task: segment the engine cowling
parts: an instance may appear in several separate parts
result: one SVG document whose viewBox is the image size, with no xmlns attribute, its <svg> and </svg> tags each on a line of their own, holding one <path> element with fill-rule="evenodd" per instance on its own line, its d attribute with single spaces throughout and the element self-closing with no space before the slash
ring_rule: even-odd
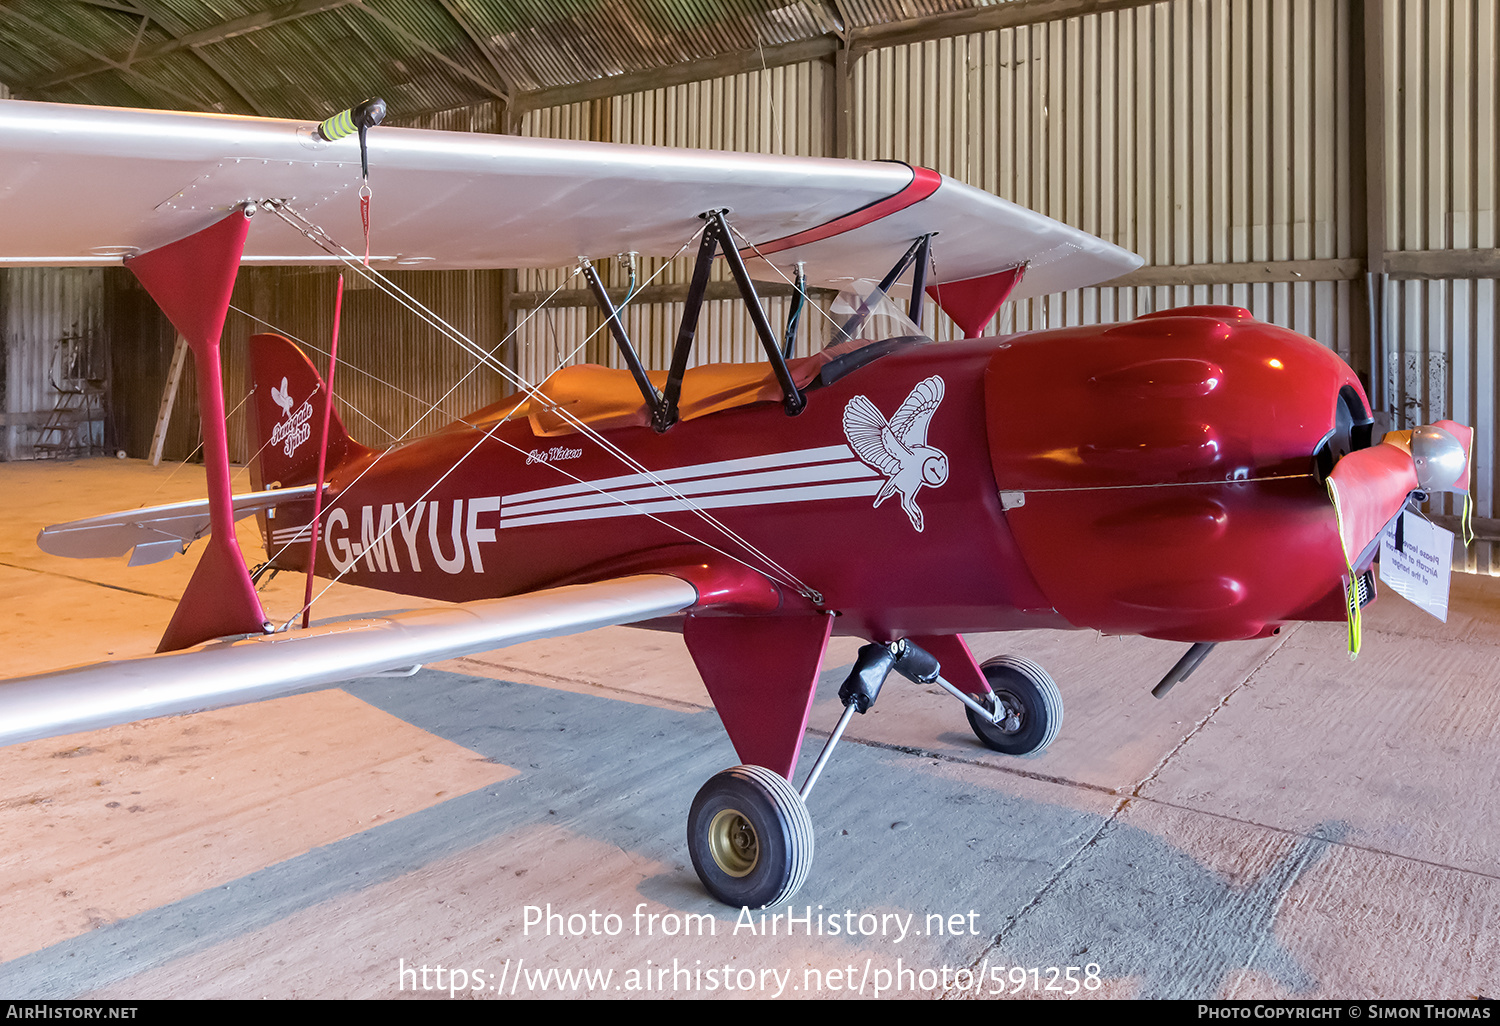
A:
<svg viewBox="0 0 1500 1026">
<path fill-rule="evenodd" d="M 1343 618 L 1341 577 L 1347 572 L 1335 518 L 1316 456 L 1330 466 L 1347 450 L 1368 445 L 1368 402 L 1353 372 L 1335 353 L 1294 332 L 1258 321 L 1240 307 L 1200 306 L 1147 315 L 1125 324 L 1073 328 L 1019 336 L 997 350 L 986 371 L 986 405 L 992 462 L 1010 527 L 1029 569 L 1059 613 L 1078 626 L 1180 641 L 1221 641 L 1263 636 L 1287 620 Z"/>
</svg>

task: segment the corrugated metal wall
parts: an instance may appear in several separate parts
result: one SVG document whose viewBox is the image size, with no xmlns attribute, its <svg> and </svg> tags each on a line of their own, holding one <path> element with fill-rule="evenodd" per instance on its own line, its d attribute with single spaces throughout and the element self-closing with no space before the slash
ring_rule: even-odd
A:
<svg viewBox="0 0 1500 1026">
<path fill-rule="evenodd" d="M 87 387 L 90 378 L 102 385 L 107 381 L 109 352 L 103 325 L 103 269 L 11 268 L 0 275 L 0 309 L 4 310 L 3 329 L 5 414 L 4 459 L 29 459 L 55 453 L 68 454 L 81 448 L 101 450 L 107 441 L 101 397 L 67 396 L 61 391 Z M 89 426 L 46 428 L 49 413 L 64 405 L 82 409 L 85 402 L 101 419 L 89 418 Z"/>
<path fill-rule="evenodd" d="M 854 64 L 852 157 L 902 160 L 930 166 L 1131 248 L 1156 265 L 1353 257 L 1349 182 L 1349 5 L 1343 0 L 1176 0 L 1129 10 L 877 50 Z M 831 65 L 814 63 L 527 113 L 524 134 L 821 155 L 831 152 Z M 1348 282 L 1292 283 L 1088 290 L 1013 304 L 1000 313 L 993 330 L 1012 331 L 1127 318 L 1150 310 L 1196 302 L 1231 302 L 1311 335 L 1357 361 L 1363 352 L 1350 338 L 1352 289 Z M 927 325 L 940 339 L 954 336 L 952 323 L 933 312 Z M 551 289 L 562 279 L 533 273 L 521 288 Z M 675 267 L 662 281 L 682 280 L 686 271 Z"/>
<path fill-rule="evenodd" d="M 1385 206 L 1389 250 L 1489 249 L 1497 245 L 1497 116 L 1500 112 L 1500 17 L 1495 0 L 1383 0 L 1386 50 L 1384 55 L 1387 167 Z M 1446 417 L 1476 425 L 1476 516 L 1496 517 L 1496 360 L 1497 292 L 1494 280 L 1395 281 L 1387 290 L 1388 360 L 1385 385 L 1400 428 Z M 1488 546 L 1480 546 L 1470 563 L 1486 572 L 1500 572 L 1500 563 Z M 1458 512 L 1451 502 L 1445 512 Z"/>
<path fill-rule="evenodd" d="M 132 456 L 139 458 L 149 456 L 163 388 L 168 377 L 177 335 L 157 306 L 128 270 L 113 267 L 105 272 L 105 325 L 110 335 L 114 370 L 112 385 L 114 419 L 117 431 L 117 444 Z M 189 356 L 175 404 L 164 449 L 165 460 L 182 461 L 196 450 L 201 437 L 192 360 Z M 239 399 L 231 389 L 229 407 L 235 406 Z"/>
<path fill-rule="evenodd" d="M 828 156 L 832 147 L 832 126 L 828 118 L 829 69 L 823 62 L 805 62 L 755 72 L 527 112 L 519 126 L 520 135 L 807 156 Z M 517 333 L 518 369 L 527 381 L 538 382 L 576 350 L 573 360 L 623 366 L 595 308 L 570 307 L 541 313 L 521 324 Z M 691 364 L 759 358 L 759 343 L 737 299 L 706 303 Z M 648 367 L 666 367 L 682 314 L 682 303 L 633 306 L 626 315 L 626 329 Z M 693 239 L 683 239 L 689 256 L 673 261 L 639 260 L 638 281 L 657 285 L 685 283 L 691 278 Z M 528 291 L 585 288 L 585 280 L 566 271 L 521 271 L 517 288 Z M 610 261 L 603 272 L 609 285 L 625 286 L 629 279 L 619 261 Z M 784 322 L 787 300 L 771 299 L 765 303 L 773 324 Z M 715 266 L 714 281 L 729 280 L 722 260 Z M 806 353 L 809 335 L 803 334 L 798 355 Z"/>
<path fill-rule="evenodd" d="M 1349 174 L 1349 10 L 1344 0 L 1175 0 L 1134 9 L 880 50 L 862 58 L 856 71 L 854 157 L 902 159 L 925 164 L 1139 252 L 1150 266 L 1351 257 Z M 1127 318 L 1152 310 L 1198 302 L 1232 302 L 1307 334 L 1350 356 L 1350 288 L 1342 283 L 1092 289 L 1013 304 L 999 315 L 995 331 L 1025 330 Z"/>
<path fill-rule="evenodd" d="M 428 433 L 508 392 L 497 373 L 447 340 L 438 329 L 417 319 L 394 298 L 347 273 L 336 383 L 337 409 L 353 437 L 379 447 L 400 438 Z M 252 457 L 242 405 L 249 392 L 244 342 L 254 333 L 273 331 L 297 340 L 325 377 L 338 272 L 330 269 L 246 269 L 239 274 L 224 335 L 223 358 L 231 460 L 244 464 Z M 147 456 L 175 338 L 169 324 L 125 270 L 109 279 L 111 335 L 129 342 L 116 345 L 115 385 L 121 446 L 133 457 Z M 391 272 L 390 281 L 469 339 L 493 345 L 501 340 L 501 271 L 404 272 Z M 169 461 L 193 457 L 200 438 L 191 357 L 173 411 L 163 455 Z"/>
<path fill-rule="evenodd" d="M 428 433 L 506 393 L 498 374 L 448 340 L 438 328 L 419 319 L 397 299 L 352 273 L 346 273 L 335 388 L 340 415 L 353 436 L 375 447 Z M 254 333 L 272 331 L 294 338 L 326 377 L 338 271 L 324 269 L 296 271 L 257 269 L 240 274 L 226 334 L 226 387 L 231 407 L 249 393 L 243 342 Z M 388 281 L 470 340 L 494 346 L 505 336 L 500 320 L 502 271 L 395 272 L 388 273 Z M 239 461 L 251 456 L 242 413 L 231 418 L 231 444 Z"/>
</svg>

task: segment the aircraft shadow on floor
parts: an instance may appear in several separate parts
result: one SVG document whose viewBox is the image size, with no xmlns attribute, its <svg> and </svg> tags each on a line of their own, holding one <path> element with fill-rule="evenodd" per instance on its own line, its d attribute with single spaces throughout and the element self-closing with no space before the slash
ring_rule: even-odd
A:
<svg viewBox="0 0 1500 1026">
<path fill-rule="evenodd" d="M 1106 978 L 1136 977 L 1143 997 L 1218 997 L 1231 974 L 1258 969 L 1292 994 L 1310 992 L 1318 981 L 1276 938 L 1275 915 L 1291 888 L 1347 831 L 1333 822 L 1292 844 L 1253 884 L 1240 888 L 1157 836 L 1094 814 L 981 789 L 927 770 L 933 760 L 901 751 L 855 744 L 842 746 L 811 800 L 819 858 L 805 887 L 792 903 L 796 910 L 912 911 L 918 924 L 928 915 L 977 912 L 982 936 L 929 938 L 926 954 L 954 965 L 1097 965 Z M 638 883 L 638 895 L 682 912 L 715 914 L 726 932 L 739 915 L 710 899 L 692 873 L 682 835 L 682 816 L 701 780 L 737 760 L 715 717 L 436 670 L 408 678 L 355 682 L 348 691 L 409 723 L 520 771 L 520 775 L 318 848 L 230 883 L 116 922 L 0 966 L 0 991 L 15 997 L 67 997 L 94 990 L 269 925 L 321 902 L 363 890 L 529 826 L 546 823 L 673 867 Z M 837 689 L 843 668 L 825 672 L 819 690 Z M 822 739 L 810 738 L 800 766 L 805 771 Z M 848 939 L 823 937 L 833 952 Z M 1284 836 L 1265 830 L 1268 842 L 1285 844 Z"/>
</svg>

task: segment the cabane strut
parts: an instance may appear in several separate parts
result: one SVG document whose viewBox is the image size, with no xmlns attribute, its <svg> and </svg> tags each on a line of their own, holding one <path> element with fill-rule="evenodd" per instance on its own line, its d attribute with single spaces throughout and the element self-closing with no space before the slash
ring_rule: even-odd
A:
<svg viewBox="0 0 1500 1026">
<path fill-rule="evenodd" d="M 739 252 L 725 216 L 727 210 L 714 210 L 699 215 L 706 221 L 665 385 L 660 394 L 652 383 L 596 270 L 586 261 L 583 267 L 588 283 L 608 321 L 611 332 L 651 414 L 653 429 L 662 433 L 676 423 L 683 380 L 707 290 L 713 260 L 721 248 L 783 394 L 783 406 L 789 416 L 799 415 L 806 407 L 806 398 L 796 385 L 786 364 L 801 307 L 800 301 L 792 313 L 786 336 L 786 353 L 774 333 Z"/>
</svg>

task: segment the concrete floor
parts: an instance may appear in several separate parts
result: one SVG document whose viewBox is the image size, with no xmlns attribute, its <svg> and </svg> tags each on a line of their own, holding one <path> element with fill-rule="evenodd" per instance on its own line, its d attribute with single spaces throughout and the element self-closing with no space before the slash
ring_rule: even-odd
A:
<svg viewBox="0 0 1500 1026">
<path fill-rule="evenodd" d="M 1500 995 L 1500 809 L 1493 800 L 1500 752 L 1500 580 L 1458 576 L 1446 626 L 1388 593 L 1366 615 L 1364 655 L 1349 663 L 1341 625 L 1301 625 L 1272 640 L 1223 646 L 1164 702 L 1147 694 L 1182 646 L 1080 633 L 971 636 L 976 654 L 1023 653 L 1051 670 L 1068 704 L 1061 738 L 1041 757 L 1008 760 L 978 746 L 953 700 L 893 678 L 872 714 L 857 718 L 811 800 L 818 854 L 808 882 L 792 903 L 800 921 L 744 919 L 708 900 L 689 865 L 683 834 L 688 803 L 705 778 L 737 761 L 677 637 L 619 628 L 452 661 L 405 679 L 372 680 L 228 710 L 138 724 L 0 749 L 0 996 L 23 998 L 522 996 L 991 996 L 1453 998 Z M 193 555 L 148 568 L 47 557 L 33 543 L 39 526 L 93 513 L 201 495 L 201 471 L 99 461 L 0 465 L 0 616 L 12 675 L 152 650 L 193 565 Z M 825 732 L 837 719 L 836 691 L 858 643 L 840 639 L 828 656 L 812 723 Z M 337 586 L 318 608 L 319 617 L 416 604 L 382 593 Z M 274 581 L 267 605 L 288 615 L 299 604 L 300 582 Z"/>
</svg>

